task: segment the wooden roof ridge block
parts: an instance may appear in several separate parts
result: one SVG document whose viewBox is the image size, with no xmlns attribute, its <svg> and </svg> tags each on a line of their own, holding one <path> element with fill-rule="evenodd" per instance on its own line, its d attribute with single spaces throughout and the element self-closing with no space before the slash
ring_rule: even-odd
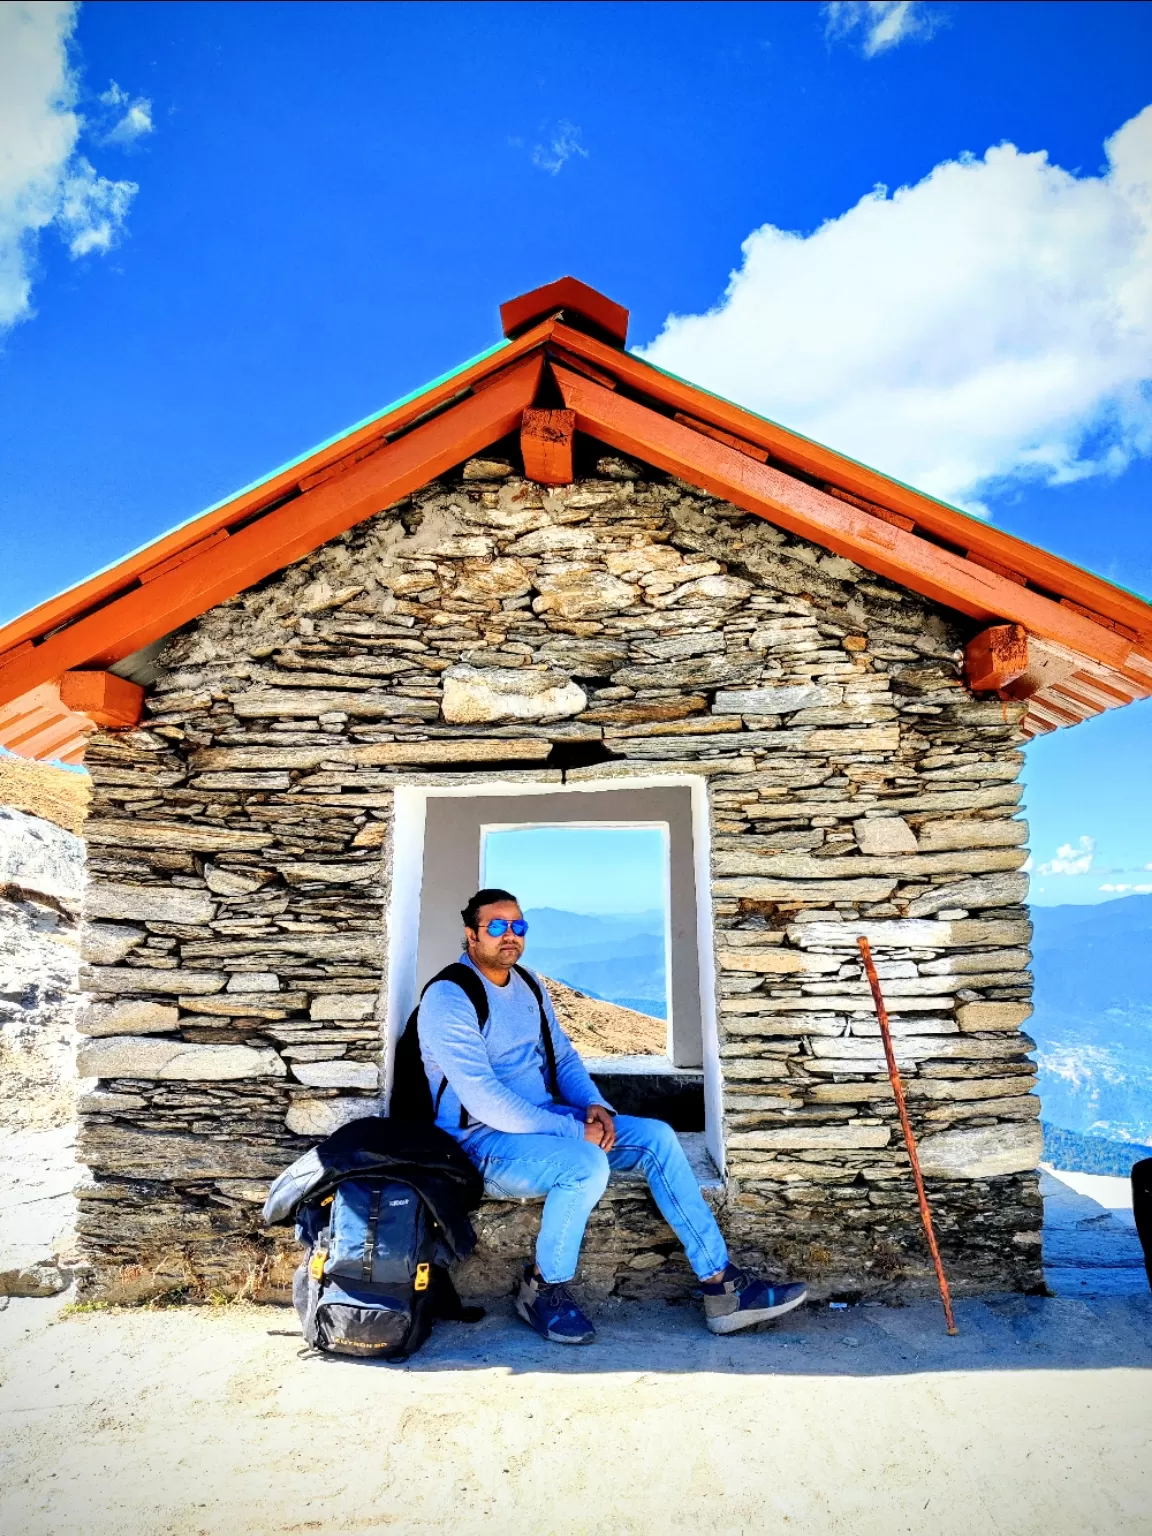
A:
<svg viewBox="0 0 1152 1536">
<path fill-rule="evenodd" d="M 515 338 L 531 326 L 548 317 L 562 314 L 569 325 L 601 337 L 610 344 L 623 348 L 626 342 L 629 319 L 628 310 L 576 278 L 566 276 L 506 302 L 500 308 L 501 323 L 505 337 Z"/>
<path fill-rule="evenodd" d="M 1028 632 L 1020 623 L 989 627 L 969 641 L 965 651 L 965 673 L 968 684 L 975 691 L 1000 691 L 1025 674 L 1028 669 Z"/>
<path fill-rule="evenodd" d="M 573 476 L 573 450 L 576 417 L 574 411 L 526 408 L 522 416 L 520 442 L 526 478 L 541 484 L 556 486 L 572 484 Z"/>
<path fill-rule="evenodd" d="M 95 725 L 110 729 L 125 729 L 135 727 L 142 718 L 145 691 L 143 687 L 108 671 L 98 670 L 76 670 L 63 673 L 59 686 L 61 703 L 68 709 L 85 715 Z"/>
</svg>

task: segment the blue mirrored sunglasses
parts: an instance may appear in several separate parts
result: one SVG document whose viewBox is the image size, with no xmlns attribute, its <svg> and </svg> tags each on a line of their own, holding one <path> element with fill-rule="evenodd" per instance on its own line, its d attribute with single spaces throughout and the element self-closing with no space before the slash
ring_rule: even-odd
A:
<svg viewBox="0 0 1152 1536">
<path fill-rule="evenodd" d="M 522 919 L 512 920 L 494 919 L 485 924 L 487 935 L 494 937 L 501 937 L 510 929 L 515 936 L 524 937 L 529 929 L 526 921 Z"/>
</svg>

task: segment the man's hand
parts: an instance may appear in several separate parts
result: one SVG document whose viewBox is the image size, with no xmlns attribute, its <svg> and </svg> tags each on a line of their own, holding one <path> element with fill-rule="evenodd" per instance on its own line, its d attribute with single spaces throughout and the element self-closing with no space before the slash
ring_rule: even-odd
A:
<svg viewBox="0 0 1152 1536">
<path fill-rule="evenodd" d="M 587 1107 L 586 1117 L 585 1139 L 599 1145 L 606 1152 L 611 1150 L 616 1140 L 616 1130 L 613 1117 L 603 1105 L 594 1104 Z"/>
</svg>

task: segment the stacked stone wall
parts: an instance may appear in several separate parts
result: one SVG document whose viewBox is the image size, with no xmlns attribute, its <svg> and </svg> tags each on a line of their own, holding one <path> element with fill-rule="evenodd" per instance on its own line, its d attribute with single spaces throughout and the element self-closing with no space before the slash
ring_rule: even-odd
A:
<svg viewBox="0 0 1152 1536">
<path fill-rule="evenodd" d="M 1018 818 L 1021 705 L 974 700 L 960 678 L 968 620 L 684 484 L 609 457 L 576 484 L 547 492 L 498 462 L 473 462 L 193 623 L 167 643 L 142 730 L 93 738 L 84 983 L 90 993 L 80 1071 L 99 1080 L 83 1102 L 82 1151 L 92 1170 L 79 1219 L 95 1286 L 115 1294 L 171 1289 L 280 1292 L 292 1245 L 258 1225 L 266 1182 L 319 1136 L 378 1102 L 392 801 L 398 784 L 618 782 L 659 772 L 700 774 L 708 781 L 727 1173 L 720 1215 L 736 1251 L 773 1269 L 809 1273 L 823 1293 L 909 1291 L 932 1283 L 873 1014 L 852 937 L 865 921 L 886 990 L 946 1261 L 960 1291 L 1039 1285 L 1038 1104 L 1024 1023 L 1030 1008 L 1025 826 Z M 691 1283 L 671 1236 L 644 1197 L 621 1193 L 592 1223 L 585 1270 L 601 1292 L 667 1294 Z M 525 1208 L 486 1206 L 475 1274 L 495 1286 L 527 1241 Z"/>
</svg>

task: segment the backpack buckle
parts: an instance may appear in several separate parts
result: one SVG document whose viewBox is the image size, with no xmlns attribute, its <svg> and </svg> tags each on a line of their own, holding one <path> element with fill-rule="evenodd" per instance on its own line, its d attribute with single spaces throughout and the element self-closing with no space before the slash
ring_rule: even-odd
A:
<svg viewBox="0 0 1152 1536">
<path fill-rule="evenodd" d="M 430 1267 L 429 1263 L 418 1263 L 414 1283 L 414 1290 L 418 1292 L 428 1289 L 430 1281 Z"/>
<path fill-rule="evenodd" d="M 323 1277 L 324 1269 L 328 1254 L 327 1249 L 317 1249 L 312 1256 L 309 1265 L 309 1274 L 314 1280 L 319 1280 Z"/>
</svg>

